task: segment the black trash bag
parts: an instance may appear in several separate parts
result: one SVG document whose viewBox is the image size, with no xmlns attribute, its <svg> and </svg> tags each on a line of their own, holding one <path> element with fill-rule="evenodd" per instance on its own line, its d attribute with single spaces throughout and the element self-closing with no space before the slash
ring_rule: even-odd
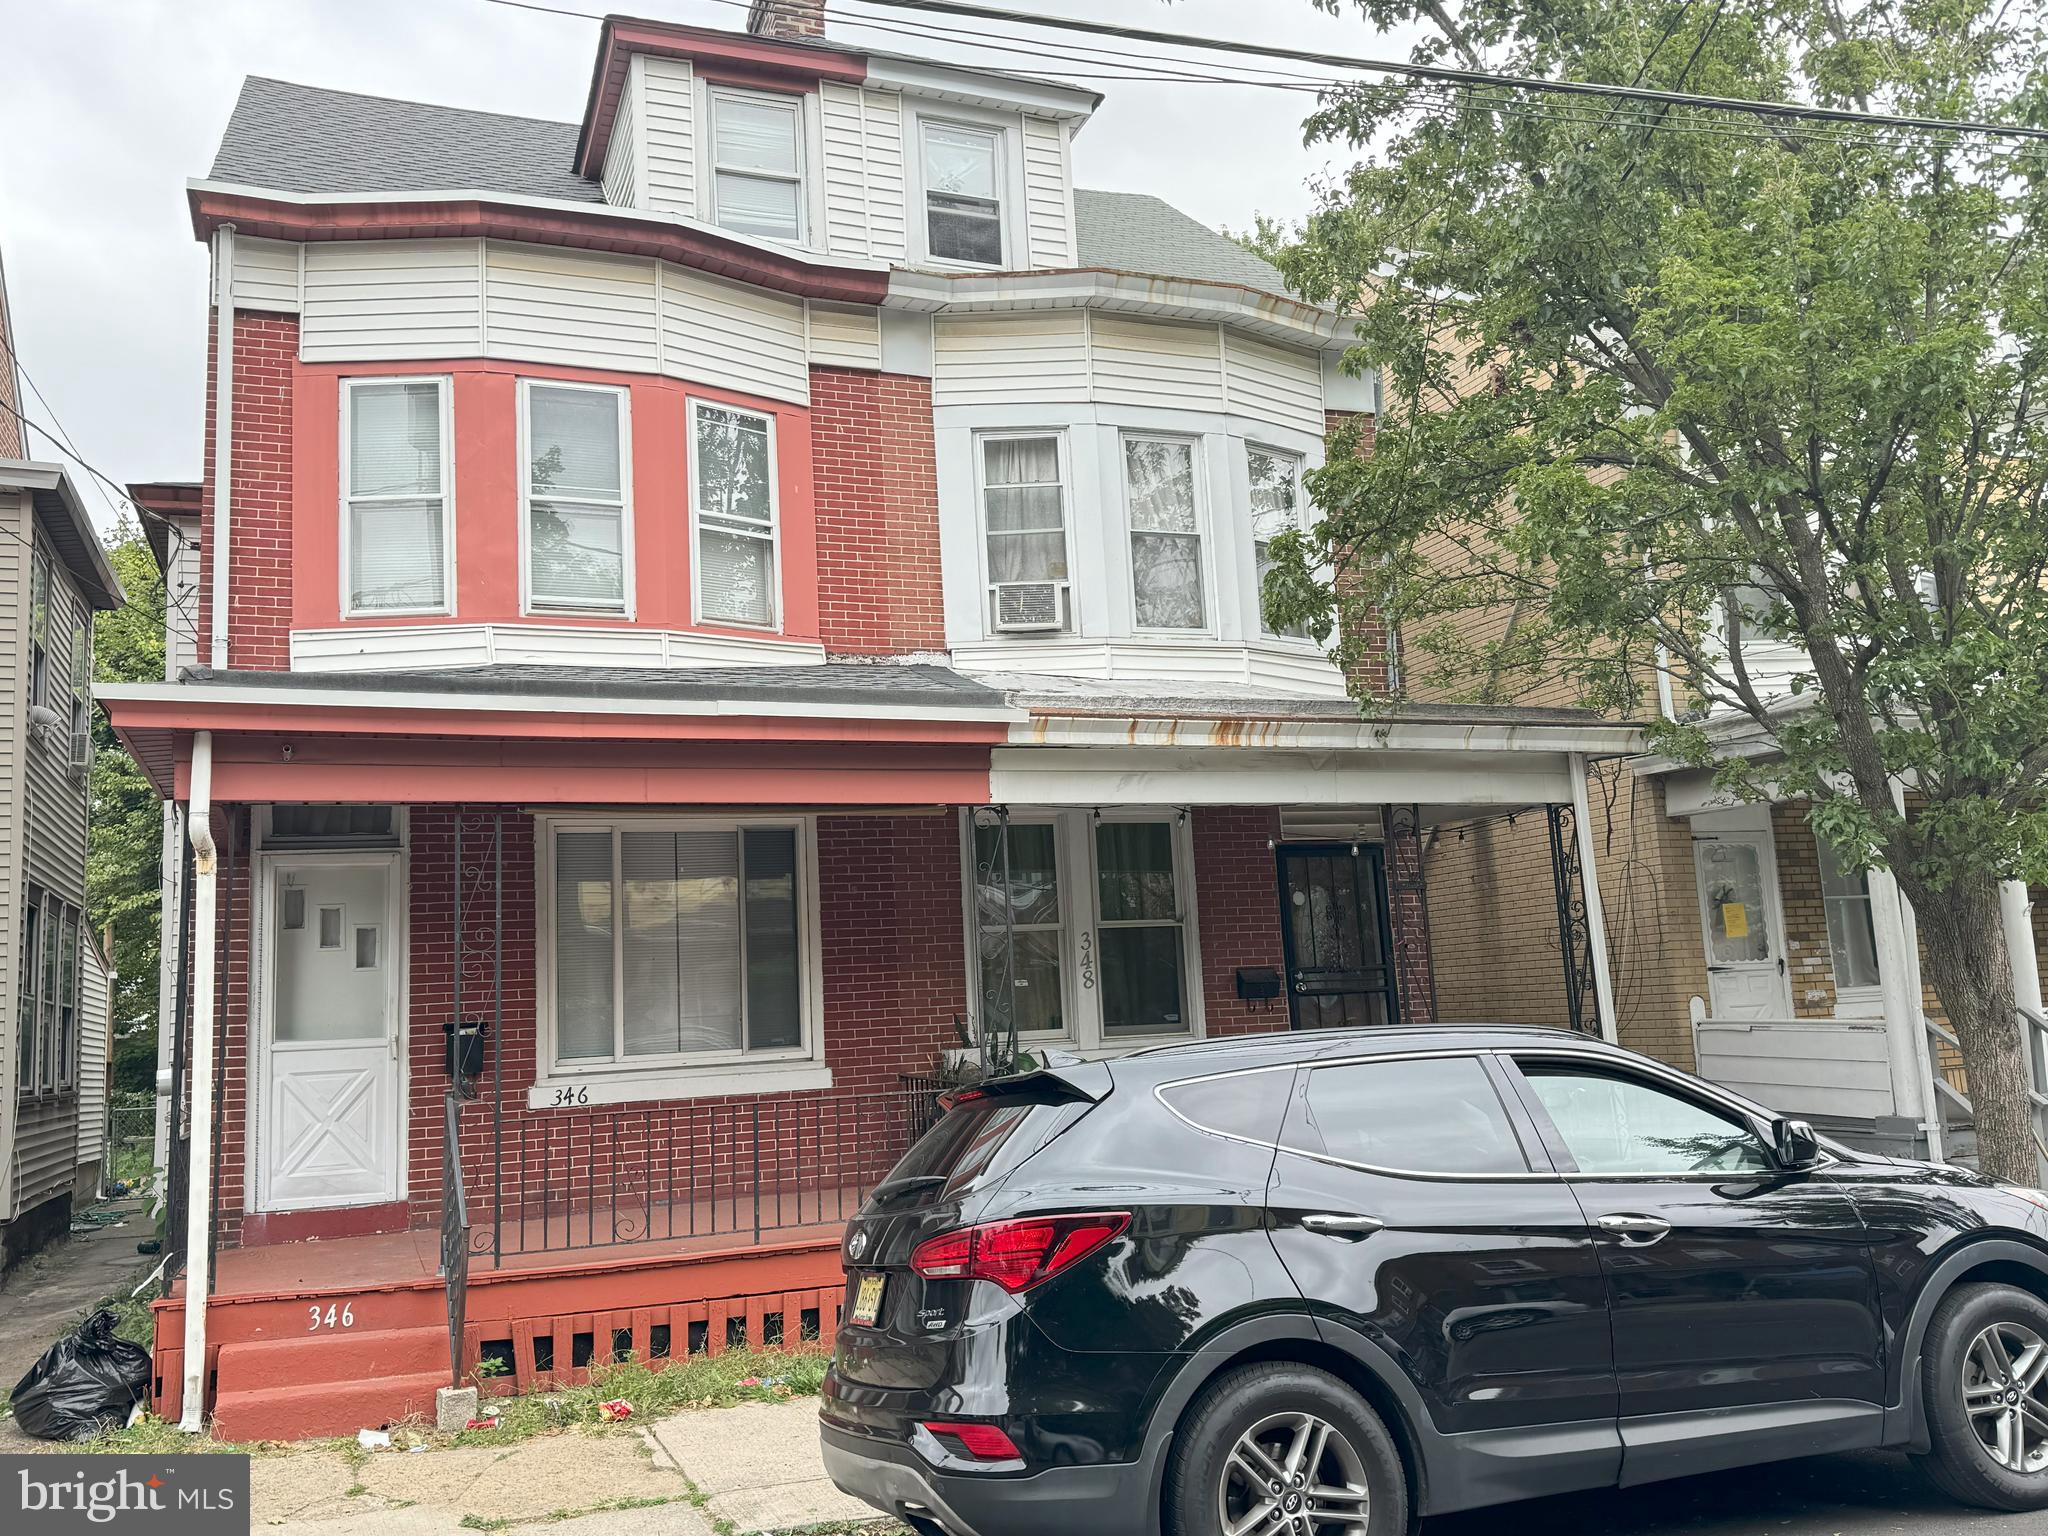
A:
<svg viewBox="0 0 2048 1536">
<path fill-rule="evenodd" d="M 116 1318 L 112 1312 L 101 1309 L 88 1318 L 74 1334 L 55 1343 L 12 1389 L 13 1414 L 20 1428 L 30 1435 L 51 1440 L 80 1441 L 124 1425 L 134 1405 L 147 1394 L 152 1364 L 148 1350 L 115 1336 Z"/>
</svg>

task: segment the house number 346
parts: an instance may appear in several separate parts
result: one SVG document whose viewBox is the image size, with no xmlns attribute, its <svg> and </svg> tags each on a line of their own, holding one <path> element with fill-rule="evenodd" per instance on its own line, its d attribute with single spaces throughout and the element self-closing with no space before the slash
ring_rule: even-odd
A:
<svg viewBox="0 0 2048 1536">
<path fill-rule="evenodd" d="M 340 1305 L 330 1304 L 323 1310 L 319 1305 L 309 1306 L 309 1332 L 314 1331 L 352 1328 L 355 1322 L 352 1302 Z"/>
</svg>

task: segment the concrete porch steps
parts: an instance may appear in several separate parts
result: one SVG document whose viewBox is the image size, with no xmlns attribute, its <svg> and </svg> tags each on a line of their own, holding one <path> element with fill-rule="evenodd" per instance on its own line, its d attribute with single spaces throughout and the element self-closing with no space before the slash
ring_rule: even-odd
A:
<svg viewBox="0 0 2048 1536">
<path fill-rule="evenodd" d="M 371 1379 L 253 1387 L 219 1392 L 213 1414 L 214 1437 L 232 1441 L 317 1438 L 354 1435 L 361 1427 L 380 1428 L 410 1418 L 432 1427 L 436 1390 L 451 1383 L 444 1359 L 441 1369 L 425 1373 L 381 1376 Z"/>
</svg>

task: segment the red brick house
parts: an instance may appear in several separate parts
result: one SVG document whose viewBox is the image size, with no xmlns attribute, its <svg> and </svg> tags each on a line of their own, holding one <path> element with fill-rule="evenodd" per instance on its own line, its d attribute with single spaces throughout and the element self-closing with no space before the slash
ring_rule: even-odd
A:
<svg viewBox="0 0 2048 1536">
<path fill-rule="evenodd" d="M 1322 646 L 1263 624 L 1257 585 L 1265 541 L 1300 518 L 1331 414 L 1375 411 L 1376 383 L 1341 372 L 1342 319 L 1289 298 L 1271 267 L 1152 197 L 1074 189 L 1070 146 L 1099 99 L 1073 86 L 833 45 L 784 4 L 747 34 L 609 19 L 581 123 L 534 122 L 251 79 L 189 206 L 214 261 L 204 493 L 155 486 L 165 562 L 191 575 L 192 658 L 166 683 L 103 689 L 113 723 L 172 805 L 180 858 L 165 908 L 189 962 L 167 990 L 172 1165 L 187 1168 L 181 1283 L 160 1306 L 158 1408 L 231 1435 L 333 1432 L 401 1413 L 491 1359 L 518 1388 L 610 1358 L 831 1334 L 839 1304 L 838 1223 L 930 1115 L 931 1077 L 962 1036 L 1014 1017 L 1024 1043 L 1094 1054 L 1234 1030 L 1431 1018 L 1436 989 L 1417 845 L 1433 825 L 1514 811 L 1550 823 L 1562 1025 L 1613 1029 L 1586 810 L 1587 761 L 1639 748 L 1638 732 L 1565 710 L 1358 709 Z"/>
</svg>

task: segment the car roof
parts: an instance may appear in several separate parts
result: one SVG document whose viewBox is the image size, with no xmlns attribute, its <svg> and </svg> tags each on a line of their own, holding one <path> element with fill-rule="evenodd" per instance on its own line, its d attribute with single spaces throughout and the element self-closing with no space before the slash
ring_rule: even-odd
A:
<svg viewBox="0 0 2048 1536">
<path fill-rule="evenodd" d="M 1156 1046 L 1134 1053 L 1123 1060 L 1165 1064 L 1185 1062 L 1209 1070 L 1230 1066 L 1312 1060 L 1329 1054 L 1368 1055 L 1436 1048 L 1481 1049 L 1539 1045 L 1549 1049 L 1583 1049 L 1592 1052 L 1608 1049 L 1605 1042 L 1558 1027 L 1511 1024 L 1459 1023 L 1380 1026 L 1332 1030 L 1283 1030 L 1250 1035 L 1221 1037 Z"/>
</svg>

